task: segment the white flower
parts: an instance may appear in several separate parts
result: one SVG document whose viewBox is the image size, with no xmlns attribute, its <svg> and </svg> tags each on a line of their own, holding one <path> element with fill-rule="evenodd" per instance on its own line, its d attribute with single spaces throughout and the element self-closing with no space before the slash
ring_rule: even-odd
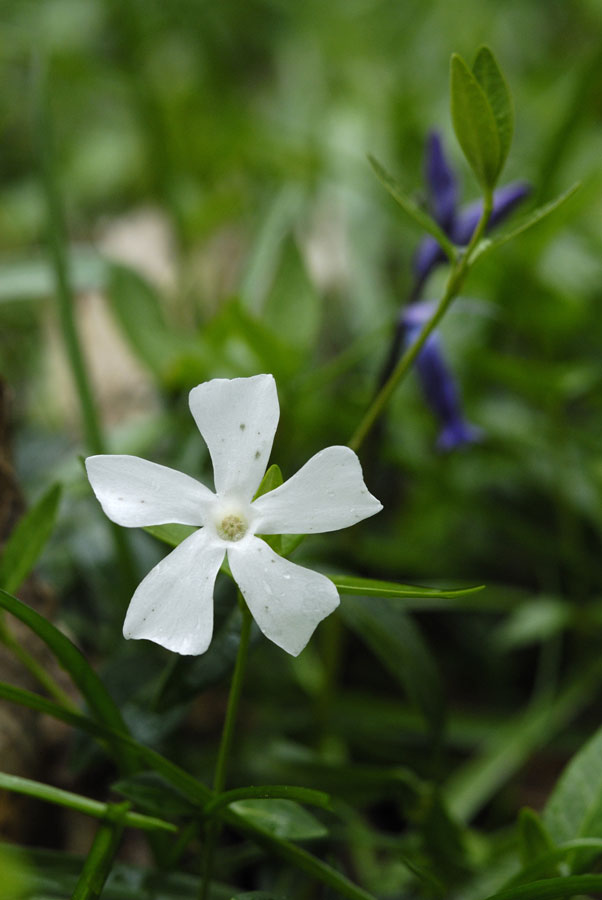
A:
<svg viewBox="0 0 602 900">
<path fill-rule="evenodd" d="M 327 532 L 344 528 L 378 512 L 383 506 L 365 487 L 357 454 L 345 446 L 332 446 L 317 453 L 286 483 L 253 501 L 267 465 L 279 417 L 279 407 L 274 377 L 265 374 L 248 378 L 214 379 L 191 390 L 188 404 L 213 461 L 216 493 L 187 475 L 131 455 L 102 455 L 89 457 L 85 462 L 90 483 L 108 518 L 123 526 L 136 527 L 173 523 L 201 526 L 150 571 L 135 592 L 124 620 L 124 637 L 148 639 L 181 654 L 201 654 L 209 647 L 213 629 L 213 587 L 226 553 L 231 572 L 256 622 L 264 635 L 295 657 L 304 648 L 318 623 L 336 608 L 340 598 L 330 579 L 278 556 L 257 534 L 298 534 Z"/>
</svg>

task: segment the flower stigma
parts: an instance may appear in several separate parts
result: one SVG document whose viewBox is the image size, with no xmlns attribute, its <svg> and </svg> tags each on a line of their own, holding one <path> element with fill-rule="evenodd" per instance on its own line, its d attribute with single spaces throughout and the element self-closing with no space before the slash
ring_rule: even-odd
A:
<svg viewBox="0 0 602 900">
<path fill-rule="evenodd" d="M 240 515 L 234 514 L 227 514 L 221 521 L 217 523 L 216 528 L 218 535 L 223 539 L 229 541 L 236 542 L 242 539 L 247 531 L 247 523 Z"/>
</svg>

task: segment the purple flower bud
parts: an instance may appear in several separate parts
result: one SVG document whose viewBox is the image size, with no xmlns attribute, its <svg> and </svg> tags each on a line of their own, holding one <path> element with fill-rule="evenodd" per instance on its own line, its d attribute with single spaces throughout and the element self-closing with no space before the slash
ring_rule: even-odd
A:
<svg viewBox="0 0 602 900">
<path fill-rule="evenodd" d="M 429 188 L 431 205 L 434 217 L 443 230 L 447 232 L 452 226 L 456 212 L 458 190 L 456 176 L 446 160 L 440 135 L 436 132 L 431 132 L 428 139 L 426 158 L 426 180 Z"/>
<path fill-rule="evenodd" d="M 413 264 L 413 268 L 416 279 L 420 282 L 424 281 L 430 273 L 440 262 L 444 262 L 447 257 L 436 240 L 429 235 L 423 239 L 414 255 Z"/>
<path fill-rule="evenodd" d="M 416 360 L 416 367 L 423 392 L 428 403 L 441 424 L 437 445 L 440 450 L 450 451 L 464 444 L 471 443 L 480 439 L 481 432 L 465 420 L 462 412 L 459 392 L 455 381 L 444 359 L 438 334 L 433 332 L 423 346 Z M 424 322 L 429 317 L 432 304 L 419 303 L 409 306 L 404 316 L 405 333 L 404 341 L 406 348 L 416 340 Z"/>
</svg>

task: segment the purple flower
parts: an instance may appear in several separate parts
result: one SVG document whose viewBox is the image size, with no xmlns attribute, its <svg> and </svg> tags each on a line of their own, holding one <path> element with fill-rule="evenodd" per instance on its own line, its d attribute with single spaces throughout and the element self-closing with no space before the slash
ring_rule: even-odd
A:
<svg viewBox="0 0 602 900">
<path fill-rule="evenodd" d="M 441 139 L 438 133 L 432 132 L 428 138 L 425 172 L 431 210 L 436 221 L 455 245 L 467 246 L 480 218 L 482 207 L 482 201 L 477 201 L 458 210 L 457 203 L 458 187 L 457 180 L 453 171 L 446 160 Z M 503 221 L 511 212 L 530 192 L 530 186 L 524 182 L 512 182 L 494 192 L 492 213 L 488 225 L 488 230 Z M 423 239 L 414 257 L 413 268 L 418 282 L 421 286 L 433 269 L 447 258 L 436 240 L 430 235 Z"/>
<path fill-rule="evenodd" d="M 416 360 L 416 368 L 424 395 L 427 402 L 440 422 L 441 428 L 437 442 L 438 450 L 451 451 L 465 444 L 480 440 L 481 431 L 466 421 L 463 415 L 458 387 L 452 374 L 446 363 L 438 334 L 434 332 L 427 339 Z M 434 308 L 431 302 L 421 302 L 409 305 L 402 319 L 404 339 L 404 346 L 408 347 L 415 342 L 425 321 L 431 316 Z"/>
</svg>

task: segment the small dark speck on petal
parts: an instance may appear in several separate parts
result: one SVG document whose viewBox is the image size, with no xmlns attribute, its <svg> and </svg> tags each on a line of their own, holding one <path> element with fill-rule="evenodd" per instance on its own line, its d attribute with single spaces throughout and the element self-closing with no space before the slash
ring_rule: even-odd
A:
<svg viewBox="0 0 602 900">
<path fill-rule="evenodd" d="M 260 451 L 256 451 L 255 454 L 255 459 L 259 459 L 261 455 Z"/>
<path fill-rule="evenodd" d="M 246 427 L 245 423 L 241 423 L 240 426 L 239 425 L 241 431 L 244 431 Z"/>
<path fill-rule="evenodd" d="M 118 497 L 118 501 L 123 501 L 123 497 Z"/>
</svg>

